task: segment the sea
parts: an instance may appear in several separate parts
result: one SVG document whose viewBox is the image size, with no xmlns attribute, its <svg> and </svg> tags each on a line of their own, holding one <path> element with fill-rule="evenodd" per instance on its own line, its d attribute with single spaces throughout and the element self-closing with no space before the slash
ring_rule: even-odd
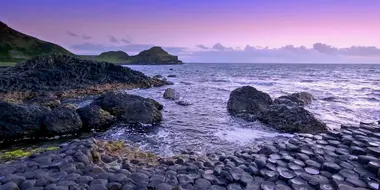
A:
<svg viewBox="0 0 380 190">
<path fill-rule="evenodd" d="M 163 121 L 158 125 L 135 129 L 121 124 L 101 134 L 102 139 L 124 140 L 137 146 L 144 150 L 156 153 L 162 156 L 171 156 L 183 152 L 190 151 L 201 153 L 218 150 L 232 150 L 243 147 L 264 139 L 290 136 L 292 134 L 280 133 L 258 122 L 249 122 L 231 116 L 227 110 L 227 103 L 231 91 L 239 87 L 250 85 L 261 91 L 268 93 L 273 99 L 280 96 L 303 91 L 311 93 L 315 98 L 311 105 L 306 106 L 306 109 L 313 113 L 317 118 L 326 123 L 330 129 L 339 129 L 341 125 L 357 125 L 361 122 L 374 122 L 380 120 L 380 65 L 348 64 L 232 64 L 190 63 L 181 65 L 136 65 L 128 67 L 142 72 L 149 76 L 161 75 L 165 78 L 169 75 L 177 75 L 167 79 L 175 85 L 146 89 L 137 89 L 126 91 L 127 93 L 134 94 L 155 99 L 164 105 L 163 114 Z M 192 104 L 188 106 L 177 105 L 174 101 L 163 99 L 165 89 L 171 87 L 181 94 L 181 99 Z M 84 104 L 88 103 L 92 100 L 87 100 Z"/>
</svg>

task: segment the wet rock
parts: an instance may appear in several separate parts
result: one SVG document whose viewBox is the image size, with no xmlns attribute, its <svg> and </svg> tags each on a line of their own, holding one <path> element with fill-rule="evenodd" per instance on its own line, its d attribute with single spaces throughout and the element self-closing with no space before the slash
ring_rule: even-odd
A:
<svg viewBox="0 0 380 190">
<path fill-rule="evenodd" d="M 284 96 L 280 96 L 280 97 L 275 99 L 274 102 L 274 104 L 283 104 L 287 105 L 294 106 L 294 104 L 298 105 L 303 106 L 310 104 L 314 98 L 313 98 L 312 94 L 311 94 L 307 92 L 297 92 L 299 93 L 295 93 L 288 95 Z"/>
<path fill-rule="evenodd" d="M 9 182 L 5 184 L 0 186 L 0 190 L 19 190 L 19 188 L 16 183 L 12 182 Z"/>
<path fill-rule="evenodd" d="M 178 175 L 177 176 L 178 180 L 180 184 L 184 184 L 193 183 L 193 179 L 192 178 L 185 174 L 180 174 Z"/>
<path fill-rule="evenodd" d="M 78 114 L 79 114 L 82 121 L 84 127 L 88 129 L 96 128 L 105 129 L 103 128 L 108 128 L 115 120 L 114 116 L 113 116 L 108 112 L 100 108 L 99 106 L 95 105 L 89 105 L 82 108 L 77 109 Z"/>
<path fill-rule="evenodd" d="M 231 183 L 233 184 L 229 184 L 227 187 L 228 190 L 243 190 L 243 189 L 239 184 Z"/>
<path fill-rule="evenodd" d="M 174 188 L 170 185 L 165 183 L 160 183 L 162 184 L 158 184 L 155 189 L 160 190 L 171 190 Z"/>
<path fill-rule="evenodd" d="M 44 116 L 42 123 L 42 131 L 47 134 L 54 136 L 55 135 L 61 135 L 78 132 L 82 129 L 83 125 L 79 115 L 78 114 L 75 109 L 68 107 L 60 107 L 54 109 L 46 114 Z"/>
<path fill-rule="evenodd" d="M 209 180 L 202 178 L 198 178 L 200 179 L 195 180 L 194 188 L 196 189 L 200 189 L 203 190 L 208 189 L 211 185 L 210 181 L 207 181 Z"/>
<path fill-rule="evenodd" d="M 49 111 L 49 109 L 42 107 L 34 105 L 28 105 L 8 103 L 0 101 L 0 111 L 1 109 L 0 116 L 0 139 L 5 140 L 13 140 L 19 138 L 28 137 L 41 136 L 40 129 L 42 120 L 45 113 Z"/>
<path fill-rule="evenodd" d="M 270 105 L 268 109 L 260 119 L 264 123 L 269 125 L 276 129 L 284 132 L 293 133 L 311 133 L 313 134 L 327 131 L 327 125 L 315 118 L 312 113 L 311 113 L 302 107 L 289 107 L 285 105 L 279 104 Z"/>
<path fill-rule="evenodd" d="M 263 92 L 259 91 L 253 87 L 249 86 L 245 86 L 236 89 L 231 92 L 228 102 L 228 107 L 227 105 L 228 110 L 232 115 L 245 114 L 251 114 L 255 116 L 256 117 L 261 117 L 264 111 L 265 112 L 268 107 L 268 106 L 272 104 L 272 100 L 269 95 Z"/>
<path fill-rule="evenodd" d="M 142 123 L 147 124 L 151 124 L 156 123 L 162 120 L 162 115 L 160 111 L 163 106 L 157 102 L 151 99 L 129 94 L 112 92 L 101 96 L 93 101 L 91 105 L 99 105 L 102 109 L 107 111 L 118 118 L 118 119 L 128 123 L 135 124 Z"/>
<path fill-rule="evenodd" d="M 92 184 L 94 185 L 90 185 L 89 190 L 108 190 L 108 188 L 103 184 Z"/>
<path fill-rule="evenodd" d="M 178 100 L 180 98 L 180 94 L 178 92 L 171 88 L 167 88 L 164 93 L 163 96 L 165 99 L 174 100 Z"/>
<path fill-rule="evenodd" d="M 336 173 L 340 170 L 342 169 L 338 164 L 331 162 L 324 162 L 322 166 L 322 169 L 328 171 L 332 173 Z"/>
<path fill-rule="evenodd" d="M 192 105 L 192 103 L 188 101 L 184 100 L 179 100 L 181 101 L 176 101 L 175 103 L 182 106 L 188 106 Z"/>
<path fill-rule="evenodd" d="M 169 75 L 166 77 L 171 78 L 176 78 L 178 76 L 174 75 Z"/>
</svg>

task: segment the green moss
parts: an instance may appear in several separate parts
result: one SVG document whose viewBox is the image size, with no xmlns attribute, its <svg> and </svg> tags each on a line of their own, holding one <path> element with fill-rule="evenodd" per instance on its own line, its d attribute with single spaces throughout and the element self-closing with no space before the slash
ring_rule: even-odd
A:
<svg viewBox="0 0 380 190">
<path fill-rule="evenodd" d="M 49 147 L 39 148 L 27 150 L 28 149 L 18 149 L 10 151 L 2 152 L 4 153 L 0 154 L 0 160 L 7 161 L 12 160 L 29 156 L 35 153 L 38 153 L 48 151 L 53 151 L 58 149 L 59 148 L 55 146 L 51 146 Z"/>
<path fill-rule="evenodd" d="M 0 62 L 0 66 L 2 67 L 9 66 L 13 66 L 17 64 L 16 62 Z"/>
</svg>

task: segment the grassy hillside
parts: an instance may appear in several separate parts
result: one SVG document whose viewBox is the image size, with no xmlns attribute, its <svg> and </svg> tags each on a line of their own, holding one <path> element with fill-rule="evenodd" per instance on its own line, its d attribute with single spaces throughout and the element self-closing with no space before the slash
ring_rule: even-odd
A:
<svg viewBox="0 0 380 190">
<path fill-rule="evenodd" d="M 86 59 L 100 61 L 104 61 L 113 63 L 118 64 L 182 64 L 182 62 L 177 58 L 179 57 L 171 55 L 160 47 L 156 46 L 146 50 L 145 50 L 134 56 L 130 56 L 126 53 L 122 51 L 112 51 L 101 53 L 102 54 L 96 56 L 86 55 L 80 56 L 83 58 L 81 59 Z"/>
<path fill-rule="evenodd" d="M 71 54 L 72 53 L 58 45 L 48 42 L 43 41 L 39 39 L 32 37 L 17 31 L 9 27 L 4 23 L 0 21 L 0 64 L 23 61 L 35 56 L 54 53 Z"/>
</svg>

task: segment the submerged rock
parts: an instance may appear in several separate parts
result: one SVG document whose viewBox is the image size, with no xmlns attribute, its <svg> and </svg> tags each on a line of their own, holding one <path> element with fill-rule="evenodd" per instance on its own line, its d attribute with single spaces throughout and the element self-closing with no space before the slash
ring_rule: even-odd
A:
<svg viewBox="0 0 380 190">
<path fill-rule="evenodd" d="M 46 114 L 45 114 L 44 118 L 42 122 L 42 131 L 49 135 L 61 135 L 78 132 L 82 129 L 83 125 L 81 119 L 79 115 L 76 111 L 75 108 L 70 107 L 66 106 L 68 107 L 62 107 L 56 108 Z"/>
<path fill-rule="evenodd" d="M 83 126 L 88 129 L 97 128 L 106 128 L 110 126 L 115 120 L 114 116 L 113 116 L 108 112 L 102 109 L 99 106 L 95 105 L 89 105 L 82 108 L 79 108 L 77 111 L 83 123 Z"/>
<path fill-rule="evenodd" d="M 187 106 L 192 105 L 192 103 L 188 101 L 182 100 L 178 101 L 175 102 L 175 103 L 182 106 Z"/>
<path fill-rule="evenodd" d="M 99 97 L 93 101 L 91 105 L 98 105 L 104 110 L 108 111 L 110 113 L 118 119 L 131 124 L 136 124 L 140 123 L 147 124 L 153 124 L 158 122 L 162 120 L 162 115 L 160 111 L 163 107 L 161 104 L 154 100 L 147 98 L 140 97 L 140 96 L 123 93 L 110 92 Z"/>
<path fill-rule="evenodd" d="M 47 108 L 34 105 L 15 104 L 11 103 L 3 102 L 0 101 L 0 138 L 5 140 L 25 137 L 38 136 L 40 131 L 40 127 L 44 114 L 50 110 Z"/>
<path fill-rule="evenodd" d="M 174 100 L 178 100 L 180 98 L 180 94 L 173 89 L 171 88 L 167 88 L 164 93 L 163 96 L 165 99 Z"/>
<path fill-rule="evenodd" d="M 261 115 L 265 112 L 268 107 L 268 106 L 272 104 L 272 100 L 270 96 L 266 93 L 260 91 L 253 87 L 249 86 L 243 86 L 232 91 L 229 98 L 227 107 L 229 112 L 233 115 L 241 115 L 248 114 L 253 115 L 257 117 L 261 117 Z"/>
<path fill-rule="evenodd" d="M 311 133 L 313 134 L 327 131 L 327 125 L 315 118 L 312 113 L 311 113 L 302 107 L 298 106 L 292 107 L 287 106 L 283 104 L 276 104 L 269 106 L 268 109 L 260 119 L 260 121 L 264 123 L 269 125 L 274 128 L 281 131 L 291 133 Z"/>
<path fill-rule="evenodd" d="M 274 102 L 276 104 L 280 104 L 293 105 L 292 102 L 298 105 L 303 106 L 310 104 L 314 98 L 313 98 L 312 94 L 311 94 L 307 92 L 299 92 L 284 96 L 280 96 L 280 97 L 275 99 Z"/>
<path fill-rule="evenodd" d="M 176 78 L 178 76 L 174 75 L 169 75 L 166 77 L 171 78 Z"/>
</svg>

